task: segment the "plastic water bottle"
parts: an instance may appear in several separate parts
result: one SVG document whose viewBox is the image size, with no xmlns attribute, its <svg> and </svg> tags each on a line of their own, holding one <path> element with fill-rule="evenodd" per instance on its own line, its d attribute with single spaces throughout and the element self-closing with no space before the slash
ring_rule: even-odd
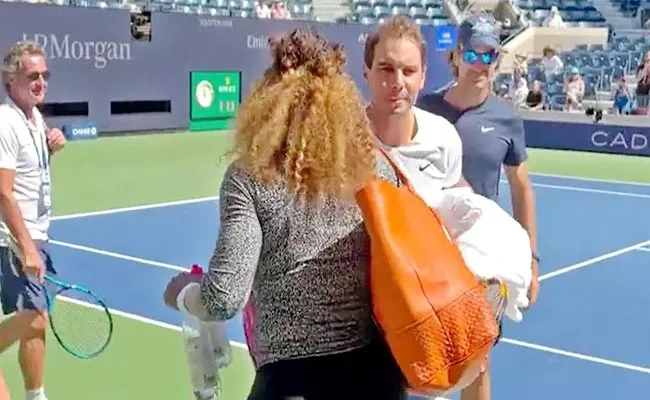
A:
<svg viewBox="0 0 650 400">
<path fill-rule="evenodd" d="M 215 400 L 220 397 L 222 386 L 218 370 L 227 367 L 232 359 L 232 352 L 224 323 L 220 321 L 202 321 L 187 312 L 183 312 L 182 331 L 185 350 L 187 357 L 193 391 L 197 400 Z M 193 265 L 191 275 L 202 275 L 204 271 L 197 265 Z"/>
</svg>

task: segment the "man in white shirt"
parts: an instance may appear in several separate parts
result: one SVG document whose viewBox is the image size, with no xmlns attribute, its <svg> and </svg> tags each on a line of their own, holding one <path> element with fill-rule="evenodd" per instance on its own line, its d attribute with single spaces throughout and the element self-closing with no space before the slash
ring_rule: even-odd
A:
<svg viewBox="0 0 650 400">
<path fill-rule="evenodd" d="M 364 74 L 370 91 L 371 99 L 367 112 L 374 131 L 381 144 L 386 147 L 412 182 L 415 190 L 428 204 L 433 205 L 441 194 L 442 189 L 454 186 L 461 180 L 462 170 L 462 143 L 454 126 L 444 118 L 428 112 L 414 106 L 419 93 L 423 89 L 426 72 L 426 49 L 424 40 L 417 25 L 404 17 L 395 17 L 381 26 L 377 32 L 369 36 L 366 42 L 364 57 L 365 67 Z"/>
<path fill-rule="evenodd" d="M 0 216 L 0 245 L 1 293 L 4 314 L 16 314 L 0 323 L 0 353 L 16 342 L 20 341 L 18 358 L 23 377 L 27 400 L 47 400 L 43 386 L 46 329 L 48 325 L 47 308 L 43 279 L 46 272 L 46 264 L 50 264 L 45 247 L 47 243 L 51 208 L 49 163 L 51 155 L 65 146 L 65 138 L 59 129 L 48 129 L 36 105 L 43 103 L 47 89 L 47 82 L 50 76 L 43 51 L 34 42 L 17 42 L 4 57 L 2 68 L 2 83 L 9 96 L 0 107 Z"/>
</svg>

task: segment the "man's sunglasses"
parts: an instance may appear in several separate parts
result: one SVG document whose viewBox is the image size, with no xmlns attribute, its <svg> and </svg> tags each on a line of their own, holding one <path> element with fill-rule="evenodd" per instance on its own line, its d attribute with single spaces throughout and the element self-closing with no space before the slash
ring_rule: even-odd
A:
<svg viewBox="0 0 650 400">
<path fill-rule="evenodd" d="M 490 65 L 496 61 L 499 55 L 497 51 L 493 50 L 485 53 L 479 53 L 470 49 L 462 50 L 462 58 L 464 62 L 471 64 L 481 63 L 484 65 Z"/>
<path fill-rule="evenodd" d="M 50 71 L 47 71 L 41 72 L 36 71 L 26 74 L 26 78 L 30 81 L 35 81 L 42 77 L 44 81 L 48 81 L 50 79 L 51 75 Z"/>
</svg>

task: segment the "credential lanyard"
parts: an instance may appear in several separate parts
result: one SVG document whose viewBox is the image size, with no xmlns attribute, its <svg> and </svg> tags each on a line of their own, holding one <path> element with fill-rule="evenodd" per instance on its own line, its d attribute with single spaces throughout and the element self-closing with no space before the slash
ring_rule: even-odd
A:
<svg viewBox="0 0 650 400">
<path fill-rule="evenodd" d="M 49 169 L 47 152 L 47 146 L 44 139 L 44 135 L 40 135 L 38 129 L 33 129 L 32 126 L 24 113 L 14 104 L 12 105 L 16 110 L 19 114 L 28 130 L 37 155 L 39 167 L 40 171 L 47 173 Z M 35 134 L 39 134 L 39 141 L 42 146 L 41 151 L 39 151 L 39 147 L 36 141 Z"/>
<path fill-rule="evenodd" d="M 27 120 L 26 123 L 27 127 L 30 133 L 30 137 L 32 138 L 32 142 L 36 151 L 38 159 L 39 167 L 42 172 L 48 172 L 49 167 L 48 163 L 47 150 L 47 146 L 44 140 L 44 135 L 40 134 L 38 130 L 33 129 Z M 40 150 L 36 140 L 35 135 L 39 135 L 39 141 L 42 146 Z"/>
</svg>

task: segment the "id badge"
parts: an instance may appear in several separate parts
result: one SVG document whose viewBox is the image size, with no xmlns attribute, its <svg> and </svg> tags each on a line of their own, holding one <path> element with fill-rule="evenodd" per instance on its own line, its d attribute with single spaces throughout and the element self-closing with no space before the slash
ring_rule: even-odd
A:
<svg viewBox="0 0 650 400">
<path fill-rule="evenodd" d="M 52 204 L 51 199 L 50 179 L 48 170 L 41 173 L 41 180 L 39 202 L 39 216 L 45 215 L 49 216 L 51 211 Z"/>
</svg>

